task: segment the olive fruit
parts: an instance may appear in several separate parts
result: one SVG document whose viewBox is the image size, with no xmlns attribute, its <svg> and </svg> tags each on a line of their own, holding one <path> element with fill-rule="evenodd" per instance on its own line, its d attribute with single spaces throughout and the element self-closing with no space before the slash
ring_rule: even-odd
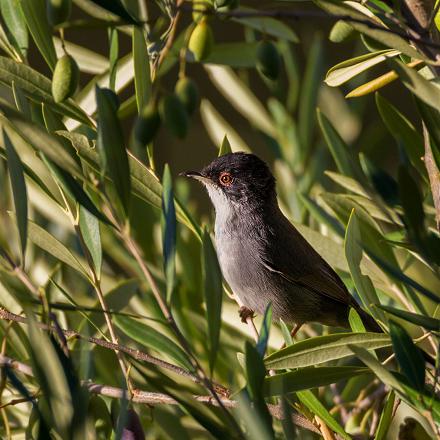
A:
<svg viewBox="0 0 440 440">
<path fill-rule="evenodd" d="M 184 77 L 179 79 L 175 87 L 175 93 L 180 100 L 184 106 L 187 112 L 191 115 L 198 108 L 200 99 L 197 85 L 194 80 Z"/>
<path fill-rule="evenodd" d="M 281 65 L 281 59 L 277 49 L 273 43 L 269 41 L 262 41 L 258 44 L 257 51 L 257 68 L 260 73 L 266 77 L 272 80 L 276 80 L 279 76 Z"/>
<path fill-rule="evenodd" d="M 71 12 L 71 0 L 47 0 L 47 15 L 49 23 L 53 26 L 57 25 L 64 22 L 68 20 Z"/>
<path fill-rule="evenodd" d="M 74 94 L 77 88 L 79 80 L 79 68 L 74 58 L 67 54 L 57 60 L 57 62 L 54 71 L 52 81 L 52 94 L 55 102 L 58 103 L 63 102 Z"/>
<path fill-rule="evenodd" d="M 159 113 L 155 105 L 151 104 L 147 104 L 141 111 L 135 123 L 134 130 L 134 134 L 135 138 L 140 144 L 145 145 L 149 144 L 153 139 L 157 132 L 160 126 L 160 118 Z"/>
<path fill-rule="evenodd" d="M 162 98 L 159 104 L 159 112 L 161 120 L 163 121 L 171 133 L 179 139 L 183 139 L 187 134 L 189 122 L 187 113 L 184 106 L 176 94 L 169 94 Z"/>
<path fill-rule="evenodd" d="M 196 26 L 192 32 L 188 44 L 188 48 L 193 54 L 196 61 L 201 61 L 207 58 L 211 52 L 214 44 L 214 38 L 212 30 L 206 20 L 201 20 Z"/>
</svg>

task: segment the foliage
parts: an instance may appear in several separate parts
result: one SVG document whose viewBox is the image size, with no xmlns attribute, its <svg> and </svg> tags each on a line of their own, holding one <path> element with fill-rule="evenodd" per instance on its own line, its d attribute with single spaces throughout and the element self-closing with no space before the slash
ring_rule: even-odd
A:
<svg viewBox="0 0 440 440">
<path fill-rule="evenodd" d="M 420 1 L 430 19 L 423 32 L 407 8 L 391 8 L 387 2 L 316 0 L 306 7 L 299 2 L 270 2 L 255 9 L 236 0 L 171 1 L 117 0 L 2 0 L 0 30 L 0 128 L 0 322 L 1 350 L 0 405 L 2 438 L 189 438 L 334 438 L 397 438 L 399 430 L 415 439 L 440 434 L 440 404 L 437 381 L 440 286 L 439 272 L 440 252 L 440 133 L 439 42 L 432 2 Z M 334 267 L 358 301 L 382 327 L 385 334 L 367 333 L 355 310 L 350 311 L 351 331 L 306 324 L 293 342 L 286 323 L 273 320 L 269 306 L 257 336 L 251 320 L 247 327 L 239 322 L 236 305 L 222 279 L 213 244 L 212 223 L 189 195 L 189 184 L 174 177 L 182 165 L 162 151 L 169 142 L 199 166 L 199 116 L 214 146 L 209 156 L 235 151 L 256 151 L 270 162 L 276 176 L 280 206 L 309 242 Z M 98 34 L 108 51 L 104 56 L 76 40 L 79 31 L 92 40 Z M 324 27 L 331 44 L 318 31 L 323 22 L 334 27 Z M 338 63 L 340 46 L 349 57 Z"/>
</svg>

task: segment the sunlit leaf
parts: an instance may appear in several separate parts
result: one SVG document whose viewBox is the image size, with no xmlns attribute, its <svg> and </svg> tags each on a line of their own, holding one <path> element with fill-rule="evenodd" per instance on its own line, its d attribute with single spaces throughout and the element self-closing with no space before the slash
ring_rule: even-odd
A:
<svg viewBox="0 0 440 440">
<path fill-rule="evenodd" d="M 351 344 L 360 345 L 367 349 L 374 349 L 384 347 L 391 345 L 391 341 L 388 335 L 375 333 L 340 333 L 315 337 L 300 341 L 290 346 L 280 350 L 272 354 L 265 358 L 265 363 L 268 368 L 274 369 L 297 368 L 313 366 L 336 359 L 340 359 L 351 356 L 352 352 L 346 345 Z"/>
<path fill-rule="evenodd" d="M 369 369 L 362 367 L 343 366 L 339 367 L 328 367 L 306 368 L 279 374 L 272 376 L 266 378 L 264 386 L 266 396 L 276 396 L 288 393 L 324 386 L 346 380 L 354 376 L 368 373 Z"/>
<path fill-rule="evenodd" d="M 164 270 L 167 288 L 166 297 L 169 304 L 171 301 L 175 285 L 175 269 L 176 247 L 176 218 L 174 202 L 174 198 L 172 184 L 172 178 L 168 164 L 165 164 L 164 173 L 162 182 L 163 186 L 162 201 L 162 215 L 161 219 L 162 225 L 162 239 L 164 266 Z"/>
<path fill-rule="evenodd" d="M 439 332 L 440 330 L 440 320 L 435 318 L 418 314 L 404 310 L 389 306 L 381 305 L 379 307 L 388 313 L 393 315 L 413 324 L 426 328 L 426 329 Z"/>
<path fill-rule="evenodd" d="M 26 59 L 29 44 L 28 31 L 26 25 L 25 18 L 21 8 L 20 0 L 3 0 L 0 5 L 2 16 L 12 36 L 12 43 L 23 59 Z"/>
<path fill-rule="evenodd" d="M 98 279 L 101 277 L 102 255 L 102 249 L 100 233 L 100 228 L 98 219 L 86 209 L 80 206 L 79 213 L 79 225 L 82 237 L 93 261 L 94 269 Z"/>
<path fill-rule="evenodd" d="M 146 42 L 143 30 L 139 27 L 134 27 L 133 30 L 132 43 L 133 49 L 133 58 L 135 74 L 135 84 L 136 98 L 138 113 L 141 111 L 148 102 L 151 94 L 151 86 L 150 67 Z"/>
<path fill-rule="evenodd" d="M 127 336 L 143 346 L 154 350 L 161 354 L 165 354 L 181 366 L 185 368 L 191 369 L 191 365 L 184 351 L 174 342 L 169 338 L 153 328 L 132 318 L 125 316 L 114 316 L 113 319 L 115 323 Z"/>
</svg>

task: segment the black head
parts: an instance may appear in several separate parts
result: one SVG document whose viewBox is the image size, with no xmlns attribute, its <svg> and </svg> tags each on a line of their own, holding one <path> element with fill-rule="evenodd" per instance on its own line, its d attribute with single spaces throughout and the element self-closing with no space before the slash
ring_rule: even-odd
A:
<svg viewBox="0 0 440 440">
<path fill-rule="evenodd" d="M 266 163 L 253 154 L 239 152 L 224 155 L 217 158 L 199 172 L 189 171 L 181 174 L 183 175 L 194 178 L 205 184 L 211 196 L 211 191 L 220 192 L 225 195 L 227 199 L 235 202 L 260 203 L 275 199 L 275 180 L 269 168 Z"/>
</svg>

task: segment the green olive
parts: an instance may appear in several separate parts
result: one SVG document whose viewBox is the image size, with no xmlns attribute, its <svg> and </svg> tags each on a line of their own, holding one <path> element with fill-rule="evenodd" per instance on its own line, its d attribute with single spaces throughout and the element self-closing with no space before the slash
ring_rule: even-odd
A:
<svg viewBox="0 0 440 440">
<path fill-rule="evenodd" d="M 142 110 L 135 123 L 134 130 L 134 134 L 135 138 L 140 144 L 145 145 L 149 144 L 153 139 L 157 132 L 160 126 L 160 118 L 159 113 L 155 105 L 151 104 L 147 104 Z"/>
<path fill-rule="evenodd" d="M 281 67 L 281 59 L 277 49 L 273 43 L 269 41 L 261 41 L 257 48 L 257 68 L 261 74 L 268 78 L 272 80 L 276 80 L 279 75 Z"/>
<path fill-rule="evenodd" d="M 53 74 L 52 83 L 52 93 L 55 103 L 63 102 L 74 94 L 78 86 L 79 78 L 79 68 L 74 58 L 67 54 L 58 60 Z"/>
<path fill-rule="evenodd" d="M 212 30 L 207 22 L 207 20 L 203 20 L 197 24 L 191 34 L 188 44 L 188 48 L 193 54 L 196 61 L 201 61 L 207 58 L 211 52 L 214 44 L 214 38 Z"/>
<path fill-rule="evenodd" d="M 189 122 L 188 116 L 184 106 L 176 94 L 169 94 L 161 99 L 159 106 L 159 111 L 161 119 L 165 124 L 171 133 L 179 139 L 183 139 L 187 134 Z"/>
<path fill-rule="evenodd" d="M 71 12 L 71 0 L 47 0 L 47 14 L 49 22 L 52 26 L 54 26 L 64 22 L 68 20 Z"/>
<path fill-rule="evenodd" d="M 187 110 L 188 114 L 193 114 L 196 109 L 198 108 L 200 100 L 199 93 L 197 85 L 194 80 L 186 77 L 182 77 L 176 84 L 175 89 L 175 93 Z"/>
</svg>

